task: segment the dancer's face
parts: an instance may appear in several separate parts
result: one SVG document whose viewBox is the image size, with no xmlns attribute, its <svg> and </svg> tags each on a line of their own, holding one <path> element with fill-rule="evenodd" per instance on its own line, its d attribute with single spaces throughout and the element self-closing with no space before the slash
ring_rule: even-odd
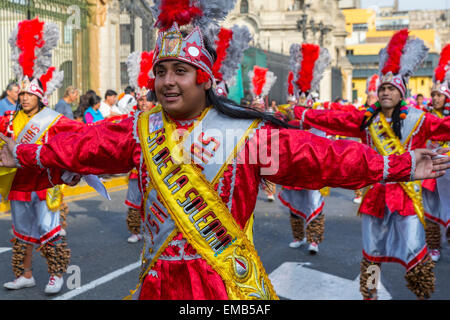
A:
<svg viewBox="0 0 450 320">
<path fill-rule="evenodd" d="M 389 84 L 385 84 L 381 85 L 378 91 L 379 102 L 383 110 L 393 109 L 399 104 L 402 98 L 401 92 L 393 85 Z"/>
<path fill-rule="evenodd" d="M 443 109 L 445 103 L 446 97 L 445 95 L 437 91 L 433 91 L 431 95 L 433 107 L 434 109 L 438 110 L 438 111 Z"/>
<path fill-rule="evenodd" d="M 26 114 L 30 116 L 38 112 L 38 98 L 36 95 L 25 92 L 20 94 L 19 97 L 20 104 L 22 105 L 22 109 Z"/>
<path fill-rule="evenodd" d="M 155 88 L 157 99 L 161 104 L 164 110 L 172 117 L 176 119 L 190 119 L 199 115 L 206 106 L 206 90 L 211 89 L 211 81 L 197 85 L 197 69 L 189 64 L 175 60 L 168 60 L 158 63 L 155 67 Z"/>
</svg>

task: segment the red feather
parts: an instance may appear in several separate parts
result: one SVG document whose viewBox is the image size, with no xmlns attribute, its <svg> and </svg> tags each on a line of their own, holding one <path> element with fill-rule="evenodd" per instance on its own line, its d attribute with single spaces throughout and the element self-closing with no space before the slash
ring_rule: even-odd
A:
<svg viewBox="0 0 450 320">
<path fill-rule="evenodd" d="M 197 75 L 196 82 L 198 84 L 206 83 L 210 79 L 210 75 L 206 72 L 199 68 L 196 71 Z"/>
<path fill-rule="evenodd" d="M 385 74 L 391 71 L 395 76 L 400 70 L 400 63 L 403 52 L 403 49 L 407 42 L 409 33 L 408 29 L 403 29 L 394 34 L 389 43 L 387 49 L 388 58 L 382 70 L 382 74 Z"/>
<path fill-rule="evenodd" d="M 179 26 L 185 25 L 190 23 L 195 17 L 202 16 L 203 14 L 202 10 L 195 6 L 190 6 L 190 0 L 163 0 L 159 8 L 160 13 L 156 22 L 155 25 L 159 26 L 162 30 L 166 30 L 172 26 L 174 22 L 177 22 Z"/>
<path fill-rule="evenodd" d="M 319 45 L 309 44 L 302 44 L 302 56 L 303 58 L 301 63 L 301 67 L 297 82 L 296 82 L 301 92 L 308 92 L 311 88 L 311 83 L 314 75 L 313 74 L 315 63 L 319 57 L 320 49 Z"/>
<path fill-rule="evenodd" d="M 294 84 L 293 86 L 294 75 L 293 71 L 290 71 L 288 75 L 288 94 L 290 95 L 294 95 Z"/>
<path fill-rule="evenodd" d="M 254 76 L 252 80 L 254 94 L 257 96 L 261 95 L 262 91 L 263 88 L 266 82 L 266 76 L 268 69 L 269 68 L 263 68 L 259 66 L 255 65 L 253 70 L 254 74 Z"/>
<path fill-rule="evenodd" d="M 45 42 L 43 40 L 43 30 L 44 22 L 41 22 L 36 18 L 32 20 L 27 20 L 21 21 L 18 25 L 18 30 L 16 44 L 21 52 L 19 56 L 19 63 L 21 66 L 23 71 L 23 75 L 31 78 L 33 75 L 34 62 L 36 58 L 35 53 L 35 48 L 43 46 Z"/>
<path fill-rule="evenodd" d="M 47 89 L 47 82 L 51 80 L 53 76 L 53 72 L 54 72 L 56 68 L 52 66 L 52 67 L 49 68 L 45 74 L 41 76 L 39 80 L 41 81 L 43 92 L 44 90 L 44 95 Z"/>
<path fill-rule="evenodd" d="M 368 89 L 369 92 L 376 91 L 377 89 L 377 83 L 379 76 L 375 74 L 376 75 L 373 75 L 370 79 Z"/>
<path fill-rule="evenodd" d="M 143 51 L 141 55 L 140 70 L 140 72 L 137 81 L 138 85 L 140 88 L 145 87 L 147 86 L 150 76 L 149 78 L 149 73 L 152 68 L 153 64 L 153 51 L 149 52 L 148 52 Z"/>
<path fill-rule="evenodd" d="M 438 65 L 435 70 L 435 80 L 441 82 L 444 80 L 446 73 L 449 69 L 446 70 L 446 67 L 449 65 L 450 61 L 450 44 L 447 44 L 442 51 L 440 59 Z"/>
<path fill-rule="evenodd" d="M 216 48 L 217 58 L 213 66 L 213 72 L 214 76 L 218 81 L 222 81 L 223 76 L 221 72 L 220 71 L 223 62 L 226 58 L 226 51 L 228 48 L 230 44 L 233 34 L 232 30 L 224 28 L 221 28 L 219 33 L 218 35 L 218 39 L 216 42 Z"/>
</svg>

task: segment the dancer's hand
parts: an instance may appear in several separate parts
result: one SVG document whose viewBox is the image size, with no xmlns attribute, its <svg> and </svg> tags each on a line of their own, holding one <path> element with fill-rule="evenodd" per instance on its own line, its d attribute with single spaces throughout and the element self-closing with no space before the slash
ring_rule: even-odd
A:
<svg viewBox="0 0 450 320">
<path fill-rule="evenodd" d="M 445 174 L 445 170 L 450 169 L 450 157 L 443 155 L 450 151 L 450 148 L 441 148 L 440 150 L 434 151 L 427 149 L 415 149 L 414 151 L 416 158 L 416 168 L 414 176 L 415 181 L 416 180 L 431 179 L 440 177 Z"/>
<path fill-rule="evenodd" d="M 14 140 L 5 136 L 4 134 L 0 133 L 0 146 L 2 146 L 2 148 L 0 151 L 0 167 L 16 168 L 17 166 L 16 162 L 15 162 L 13 154 L 14 148 L 17 144 Z"/>
</svg>

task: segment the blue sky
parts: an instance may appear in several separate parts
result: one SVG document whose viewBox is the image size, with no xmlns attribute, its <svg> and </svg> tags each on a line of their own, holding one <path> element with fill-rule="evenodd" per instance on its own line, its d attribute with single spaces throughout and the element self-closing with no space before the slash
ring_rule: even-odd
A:
<svg viewBox="0 0 450 320">
<path fill-rule="evenodd" d="M 450 9 L 450 0 L 430 0 L 426 1 L 422 0 L 399 0 L 399 10 L 427 10 Z M 395 2 L 392 0 L 361 0 L 361 5 L 364 9 L 371 5 L 384 6 L 390 6 Z"/>
</svg>

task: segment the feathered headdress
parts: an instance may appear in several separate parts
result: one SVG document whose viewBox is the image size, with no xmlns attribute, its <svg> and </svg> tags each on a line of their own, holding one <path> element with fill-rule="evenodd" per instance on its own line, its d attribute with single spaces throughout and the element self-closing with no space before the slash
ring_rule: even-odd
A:
<svg viewBox="0 0 450 320">
<path fill-rule="evenodd" d="M 27 92 L 35 95 L 39 97 L 46 106 L 48 103 L 48 98 L 57 88 L 61 87 L 63 81 L 64 75 L 63 71 L 58 71 L 55 67 L 51 66 L 52 51 L 57 45 L 59 38 L 59 30 L 57 24 L 40 21 L 36 18 L 32 20 L 24 20 L 18 23 L 18 25 L 13 31 L 9 39 L 9 43 L 12 49 L 11 59 L 13 72 L 18 81 L 20 88 L 20 93 Z"/>
<path fill-rule="evenodd" d="M 432 92 L 437 91 L 445 95 L 446 95 L 447 99 L 450 99 L 450 44 L 447 44 L 443 49 L 441 53 L 440 59 L 438 65 L 435 69 L 433 77 L 433 85 Z"/>
<path fill-rule="evenodd" d="M 366 81 L 366 93 L 367 95 L 371 94 L 375 94 L 376 96 L 379 85 L 379 78 L 378 74 L 373 74 L 373 75 L 368 77 Z"/>
<path fill-rule="evenodd" d="M 294 93 L 297 98 L 302 97 L 306 98 L 307 104 L 312 106 L 313 100 L 311 94 L 314 92 L 318 92 L 323 73 L 330 63 L 331 59 L 330 55 L 327 49 L 314 44 L 304 43 L 306 44 L 292 44 L 290 48 L 290 67 L 294 77 L 293 83 L 294 85 Z"/>
<path fill-rule="evenodd" d="M 154 78 L 152 70 L 153 62 L 153 51 L 148 52 L 144 51 L 142 52 L 134 52 L 129 55 L 126 62 L 129 79 L 129 84 L 136 90 L 138 97 L 143 96 L 147 94 L 148 90 L 154 90 Z"/>
<path fill-rule="evenodd" d="M 390 83 L 400 90 L 400 91 L 405 98 L 406 90 L 409 79 L 426 58 L 429 50 L 421 39 L 409 39 L 409 32 L 406 28 L 395 33 L 391 39 L 387 47 L 382 49 L 379 54 L 380 58 L 379 68 L 380 82 L 380 86 L 385 83 Z"/>
<path fill-rule="evenodd" d="M 249 43 L 252 39 L 252 36 L 246 26 L 241 26 L 235 25 L 230 29 L 220 28 L 216 38 L 215 45 L 217 56 L 217 58 L 213 66 L 213 70 L 215 78 L 218 82 L 223 81 L 229 81 L 235 76 L 243 57 L 244 51 L 248 49 Z"/>
<path fill-rule="evenodd" d="M 205 80 L 214 79 L 213 72 L 213 59 L 206 48 L 203 39 L 203 32 L 207 32 L 211 26 L 217 26 L 220 21 L 224 20 L 229 11 L 233 9 L 236 0 L 155 0 L 152 8 L 152 12 L 156 21 L 155 26 L 160 28 L 155 49 L 153 65 L 156 66 L 160 61 L 172 59 L 176 59 L 190 64 L 198 68 L 198 79 Z M 191 32 L 184 38 L 179 28 L 183 26 L 187 29 L 193 28 Z"/>
<path fill-rule="evenodd" d="M 293 71 L 289 71 L 288 76 L 287 83 L 288 87 L 287 88 L 288 96 L 287 98 L 288 102 L 292 101 L 296 102 L 297 100 L 295 96 L 294 85 L 294 75 Z"/>
<path fill-rule="evenodd" d="M 274 73 L 265 68 L 255 65 L 253 70 L 249 71 L 248 75 L 250 80 L 250 88 L 254 99 L 259 99 L 263 98 L 268 95 L 271 89 L 275 83 L 277 78 Z"/>
</svg>

